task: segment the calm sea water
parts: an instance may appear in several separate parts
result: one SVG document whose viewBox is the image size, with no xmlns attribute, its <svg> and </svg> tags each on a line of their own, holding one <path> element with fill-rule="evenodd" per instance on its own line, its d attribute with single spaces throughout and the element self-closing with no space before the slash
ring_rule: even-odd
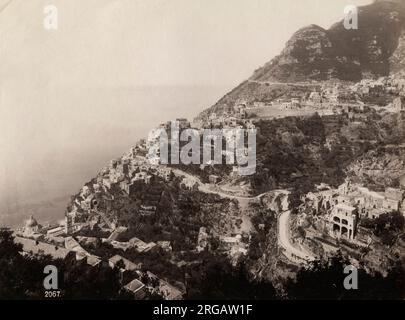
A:
<svg viewBox="0 0 405 320">
<path fill-rule="evenodd" d="M 161 122 L 180 117 L 193 118 L 201 111 L 216 102 L 229 88 L 221 87 L 144 87 L 140 88 L 112 88 L 73 89 L 65 88 L 53 89 L 46 98 L 25 104 L 22 112 L 8 110 L 9 123 L 15 120 L 7 138 L 9 143 L 1 159 L 3 170 L 0 185 L 0 225 L 17 226 L 32 213 L 41 222 L 61 220 L 65 209 L 71 195 L 77 192 L 83 184 L 96 175 L 98 171 L 112 159 L 126 152 L 137 140 L 146 136 L 151 128 Z"/>
</svg>

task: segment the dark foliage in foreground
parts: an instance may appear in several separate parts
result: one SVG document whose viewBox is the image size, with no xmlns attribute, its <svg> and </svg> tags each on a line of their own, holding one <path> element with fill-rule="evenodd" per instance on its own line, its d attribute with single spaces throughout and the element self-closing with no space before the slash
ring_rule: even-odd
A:
<svg viewBox="0 0 405 320">
<path fill-rule="evenodd" d="M 288 299 L 303 300 L 310 300 L 314 299 L 325 300 L 366 300 L 370 299 L 375 300 L 392 300 L 403 299 L 405 296 L 405 273 L 401 265 L 397 264 L 393 265 L 387 276 L 385 277 L 378 273 L 372 275 L 368 273 L 362 268 L 358 268 L 358 290 L 353 289 L 349 290 L 345 289 L 343 284 L 344 280 L 350 273 L 345 274 L 343 271 L 346 266 L 351 264 L 339 255 L 326 261 L 315 261 L 309 269 L 302 269 L 297 275 L 296 281 L 291 280 L 285 285 Z"/>
<path fill-rule="evenodd" d="M 107 299 L 128 298 L 128 296 L 122 296 L 120 289 L 118 271 L 114 269 L 106 268 L 95 269 L 83 263 L 73 263 L 70 261 L 54 260 L 50 257 L 40 255 L 32 257 L 28 256 L 24 256 L 20 254 L 22 249 L 20 245 L 14 243 L 12 233 L 6 229 L 0 229 L 0 299 L 45 299 L 45 290 L 43 286 L 43 281 L 45 276 L 44 271 L 45 265 L 53 265 L 58 268 L 59 280 L 59 286 L 61 289 L 60 297 L 64 299 Z"/>
<path fill-rule="evenodd" d="M 232 267 L 228 259 L 224 256 L 201 252 L 202 263 L 188 268 L 184 270 L 187 292 L 186 299 L 193 299 L 270 300 L 283 298 L 299 300 L 318 299 L 329 299 L 333 300 L 348 299 L 403 299 L 405 295 L 405 272 L 399 264 L 394 264 L 386 277 L 378 273 L 370 274 L 360 267 L 358 271 L 358 290 L 346 290 L 343 285 L 344 278 L 349 276 L 342 271 L 350 263 L 339 255 L 327 261 L 315 261 L 309 268 L 300 270 L 297 275 L 296 280 L 289 280 L 285 285 L 285 296 L 280 296 L 270 282 L 251 281 L 246 265 L 242 262 Z M 14 243 L 12 233 L 6 229 L 0 229 L 0 299 L 44 299 L 43 277 L 44 266 L 51 264 L 58 267 L 60 277 L 61 299 L 128 299 L 132 297 L 122 294 L 117 270 L 108 268 L 94 269 L 84 264 L 80 264 L 58 260 L 53 260 L 48 256 L 36 256 L 32 257 L 20 255 L 22 247 Z"/>
<path fill-rule="evenodd" d="M 257 282 L 249 280 L 245 265 L 241 262 L 234 268 L 225 257 L 213 257 L 208 255 L 204 260 L 204 263 L 190 271 L 188 284 L 189 290 L 187 299 L 207 299 L 212 300 L 219 299 L 242 300 L 252 299 L 257 300 L 272 300 L 277 298 L 276 290 L 271 283 L 265 282 Z"/>
</svg>

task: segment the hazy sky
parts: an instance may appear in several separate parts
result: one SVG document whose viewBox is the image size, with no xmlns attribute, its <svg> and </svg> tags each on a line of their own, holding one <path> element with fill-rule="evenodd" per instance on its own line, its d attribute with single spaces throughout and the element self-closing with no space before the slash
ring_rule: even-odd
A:
<svg viewBox="0 0 405 320">
<path fill-rule="evenodd" d="M 0 0 L 0 101 L 0 205 L 11 194 L 21 199 L 26 196 L 27 189 L 48 194 L 51 187 L 56 189 L 74 171 L 91 166 L 93 153 L 110 157 L 116 147 L 123 151 L 127 148 L 127 136 L 142 134 L 158 121 L 176 112 L 176 104 L 170 101 L 174 92 L 146 91 L 136 95 L 122 91 L 138 86 L 162 85 L 167 86 L 225 86 L 223 93 L 200 93 L 178 97 L 178 105 L 193 104 L 184 115 L 195 114 L 202 108 L 251 75 L 253 71 L 278 54 L 294 31 L 308 24 L 317 24 L 326 28 L 343 17 L 344 6 L 350 4 L 360 5 L 367 4 L 372 0 L 10 0 Z M 48 31 L 43 28 L 44 6 L 52 4 L 58 8 L 59 26 L 58 31 Z"/>
<path fill-rule="evenodd" d="M 30 83 L 35 80 L 38 86 L 46 84 L 61 85 L 81 83 L 91 85 L 157 85 L 191 85 L 232 85 L 249 76 L 255 68 L 262 65 L 281 50 L 284 44 L 295 30 L 303 26 L 313 23 L 326 27 L 342 18 L 344 6 L 348 4 L 360 5 L 370 3 L 369 0 L 181 0 L 13 0 L 0 17 L 2 81 L 13 79 Z M 47 33 L 42 26 L 44 4 L 55 4 L 59 10 L 59 31 Z M 11 0 L 0 0 L 1 4 Z"/>
</svg>

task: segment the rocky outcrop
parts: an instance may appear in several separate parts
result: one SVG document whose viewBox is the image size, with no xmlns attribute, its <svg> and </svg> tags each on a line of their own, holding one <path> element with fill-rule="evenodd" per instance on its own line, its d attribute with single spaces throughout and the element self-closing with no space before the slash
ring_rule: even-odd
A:
<svg viewBox="0 0 405 320">
<path fill-rule="evenodd" d="M 304 81 L 309 78 L 320 79 L 325 79 L 331 77 L 334 69 L 333 45 L 328 35 L 327 31 L 320 27 L 315 25 L 311 25 L 296 32 L 293 36 L 287 43 L 285 48 L 282 53 L 262 68 L 256 70 L 250 80 L 261 81 L 281 81 L 289 82 Z"/>
<path fill-rule="evenodd" d="M 281 53 L 263 66 L 257 69 L 249 79 L 243 82 L 222 98 L 211 108 L 203 112 L 198 118 L 203 118 L 212 112 L 218 113 L 230 109 L 238 101 L 268 101 L 291 94 L 295 96 L 301 96 L 299 92 L 294 93 L 293 90 L 302 90 L 296 85 L 293 89 L 287 84 L 300 82 L 333 80 L 352 81 L 356 82 L 362 79 L 375 78 L 392 74 L 403 70 L 405 63 L 405 1 L 377 1 L 370 5 L 359 7 L 358 30 L 346 30 L 342 20 L 327 30 L 315 25 L 311 25 L 298 30 L 290 39 Z M 312 90 L 308 87 L 304 89 Z"/>
<path fill-rule="evenodd" d="M 388 186 L 395 187 L 399 187 L 401 177 L 404 173 L 405 165 L 405 146 L 395 146 L 394 149 L 385 148 L 380 150 L 373 150 L 366 153 L 347 167 L 347 174 L 353 182 L 360 183 L 363 185 L 376 188 L 383 188 Z"/>
<path fill-rule="evenodd" d="M 404 30 L 405 14 L 404 6 L 399 2 L 383 1 L 359 8 L 359 26 L 357 30 L 346 30 L 342 21 L 337 23 L 327 30 L 315 25 L 311 25 L 296 32 L 287 43 L 285 48 L 280 55 L 255 72 L 251 80 L 268 81 L 295 82 L 309 80 L 325 80 L 334 79 L 357 81 L 366 77 L 376 77 L 388 75 L 391 70 L 396 70 L 401 66 L 401 62 L 404 57 L 402 49 L 396 50 L 402 39 L 401 35 Z M 395 52 L 395 58 L 390 59 Z"/>
</svg>

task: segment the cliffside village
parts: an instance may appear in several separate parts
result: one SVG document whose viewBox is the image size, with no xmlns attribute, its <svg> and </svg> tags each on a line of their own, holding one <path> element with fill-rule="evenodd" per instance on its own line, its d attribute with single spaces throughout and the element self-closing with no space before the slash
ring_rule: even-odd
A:
<svg viewBox="0 0 405 320">
<path fill-rule="evenodd" d="M 142 184 L 149 184 L 158 177 L 166 181 L 170 181 L 174 175 L 171 169 L 161 166 L 151 165 L 146 162 L 144 156 L 146 148 L 145 143 L 140 143 L 120 159 L 111 161 L 109 165 L 102 169 L 96 180 L 86 184 L 74 198 L 73 203 L 65 215 L 65 221 L 58 225 L 50 225 L 42 226 L 31 216 L 25 223 L 24 227 L 15 232 L 15 241 L 23 246 L 24 254 L 42 254 L 49 255 L 56 259 L 72 259 L 80 263 L 84 263 L 94 268 L 118 268 L 120 272 L 122 288 L 132 294 L 137 299 L 142 299 L 149 293 L 159 293 L 164 299 L 171 300 L 181 299 L 185 292 L 183 285 L 177 286 L 171 284 L 148 271 L 141 271 L 143 265 L 134 263 L 119 255 L 113 255 L 106 261 L 100 257 L 92 254 L 82 247 L 86 244 L 94 244 L 99 241 L 110 244 L 114 249 L 125 251 L 132 248 L 139 253 L 145 253 L 160 248 L 166 251 L 171 251 L 171 245 L 169 241 L 145 242 L 135 237 L 125 242 L 117 241 L 120 234 L 126 231 L 126 227 L 119 226 L 110 211 L 112 202 L 114 201 L 117 190 L 124 196 L 129 196 L 138 188 L 142 188 Z M 155 215 L 156 210 L 156 204 L 160 201 L 161 191 L 157 190 L 156 194 L 148 195 L 147 201 L 140 206 L 139 214 L 145 216 Z M 78 231 L 91 230 L 96 226 L 108 236 L 104 238 L 77 236 Z M 185 184 L 191 187 L 193 183 L 184 178 Z M 147 283 L 143 283 L 140 279 L 147 279 Z"/>
<path fill-rule="evenodd" d="M 405 111 L 405 80 L 400 76 L 391 76 L 387 77 L 382 77 L 376 80 L 368 79 L 363 80 L 355 84 L 349 83 L 331 81 L 320 84 L 318 82 L 297 84 L 288 84 L 293 87 L 295 86 L 302 89 L 294 95 L 286 96 L 268 101 L 262 101 L 252 100 L 249 96 L 244 100 L 238 100 L 233 108 L 228 108 L 221 113 L 211 112 L 207 118 L 201 121 L 203 127 L 235 127 L 243 125 L 254 128 L 254 122 L 261 118 L 282 118 L 287 116 L 302 115 L 309 115 L 316 112 L 320 115 L 347 114 L 350 121 L 361 121 L 366 118 L 361 115 L 369 108 L 377 110 L 395 113 Z M 363 102 L 365 96 L 374 100 L 385 96 L 390 96 L 394 97 L 393 102 L 383 106 L 378 106 L 369 101 Z"/>
<path fill-rule="evenodd" d="M 31 216 L 26 222 L 24 227 L 15 231 L 16 242 L 22 244 L 25 254 L 42 254 L 49 255 L 56 259 L 74 259 L 95 268 L 106 267 L 120 268 L 122 288 L 133 294 L 135 298 L 142 299 L 148 293 L 158 292 L 167 300 L 181 299 L 185 292 L 184 285 L 173 285 L 148 271 L 141 271 L 142 266 L 131 261 L 119 255 L 114 255 L 110 257 L 107 264 L 101 257 L 91 254 L 83 248 L 83 244 L 97 243 L 97 238 L 93 237 L 77 236 L 82 231 L 93 230 L 95 226 L 109 236 L 101 239 L 101 243 L 107 243 L 117 250 L 125 251 L 132 249 L 139 253 L 150 253 L 158 248 L 170 253 L 172 249 L 170 241 L 145 242 L 135 236 L 127 241 L 118 241 L 119 235 L 127 231 L 127 227 L 119 226 L 116 217 L 110 206 L 117 197 L 131 197 L 136 192 L 143 189 L 145 185 L 151 186 L 153 191 L 147 194 L 137 213 L 145 218 L 152 217 L 156 214 L 157 207 L 162 195 L 162 190 L 154 186 L 154 182 L 158 179 L 165 182 L 171 182 L 175 176 L 180 178 L 182 187 L 191 190 L 197 188 L 198 180 L 189 175 L 184 175 L 177 170 L 163 165 L 151 164 L 146 158 L 148 141 L 143 140 L 120 158 L 111 161 L 109 165 L 102 169 L 97 177 L 83 186 L 78 194 L 73 196 L 71 204 L 65 214 L 65 221 L 59 225 L 50 225 L 42 226 Z M 240 237 L 220 237 L 222 249 L 229 252 L 233 259 L 247 252 L 246 244 L 242 242 Z M 209 236 L 202 227 L 199 234 L 198 244 L 194 251 L 199 252 L 206 248 Z M 158 287 L 142 283 L 140 279 L 149 278 L 148 283 L 158 283 Z M 209 180 L 212 185 L 218 182 L 218 176 L 210 176 Z M 186 123 L 184 128 L 188 128 L 190 124 Z"/>
<path fill-rule="evenodd" d="M 292 115 L 309 115 L 315 112 L 322 116 L 338 114 L 346 116 L 349 122 L 361 122 L 367 120 L 367 113 L 373 110 L 379 113 L 388 113 L 403 114 L 405 110 L 405 79 L 400 75 L 363 80 L 355 84 L 340 82 L 334 82 L 291 84 L 291 86 L 306 87 L 305 94 L 300 94 L 286 98 L 281 98 L 270 101 L 256 101 L 249 99 L 238 101 L 233 108 L 227 109 L 221 114 L 212 113 L 203 122 L 205 126 L 218 127 L 224 127 L 246 123 L 254 123 L 261 118 L 280 118 Z M 386 188 L 384 192 L 373 191 L 361 185 L 353 184 L 348 180 L 336 189 L 326 185 L 318 186 L 318 192 L 311 192 L 301 196 L 302 203 L 296 223 L 306 231 L 306 238 L 322 248 L 323 254 L 335 253 L 342 248 L 342 240 L 359 248 L 369 247 L 375 239 L 370 230 L 361 226 L 360 221 L 367 218 L 373 220 L 384 214 L 398 211 L 405 217 L 405 176 L 403 176 L 400 188 Z M 298 245 L 306 252 L 311 252 L 311 248 L 302 243 Z M 318 226 L 315 229 L 308 225 L 308 216 L 311 216 L 311 222 Z M 300 263 L 307 262 L 296 256 L 292 261 Z M 369 262 L 378 266 L 378 258 L 376 253 L 375 260 Z M 381 101 L 387 101 L 391 102 L 381 106 Z M 331 141 L 326 141 L 326 148 Z"/>
<path fill-rule="evenodd" d="M 92 237 L 78 236 L 67 235 L 65 226 L 61 225 L 40 225 L 32 215 L 25 223 L 24 227 L 16 230 L 14 235 L 16 243 L 22 245 L 24 254 L 33 255 L 48 255 L 55 259 L 60 259 L 86 265 L 91 268 L 117 268 L 119 271 L 122 289 L 133 295 L 134 299 L 142 299 L 154 292 L 160 294 L 165 300 L 176 300 L 181 299 L 185 292 L 183 287 L 179 288 L 170 284 L 149 271 L 141 271 L 143 265 L 134 263 L 118 254 L 110 257 L 107 261 L 98 256 L 89 253 L 83 246 L 85 244 L 97 243 L 100 239 Z M 116 248 L 122 248 L 127 249 L 130 247 L 135 248 L 139 252 L 147 252 L 151 250 L 156 246 L 160 246 L 166 250 L 170 250 L 170 243 L 165 242 L 157 243 L 146 243 L 139 239 L 134 238 L 124 244 L 114 240 L 119 233 L 123 232 L 126 228 L 120 227 L 113 231 L 109 237 L 101 239 L 102 242 L 107 242 L 111 244 Z M 146 283 L 142 282 L 146 279 Z"/>
<path fill-rule="evenodd" d="M 149 272 L 141 271 L 141 266 L 130 261 L 119 255 L 114 255 L 105 262 L 101 257 L 90 254 L 82 245 L 98 239 L 75 235 L 82 230 L 90 230 L 96 225 L 110 236 L 100 239 L 116 249 L 125 251 L 131 248 L 143 253 L 159 248 L 170 252 L 172 244 L 168 241 L 145 242 L 135 237 L 125 242 L 117 241 L 119 234 L 126 231 L 125 227 L 119 225 L 117 220 L 111 212 L 111 205 L 119 192 L 120 196 L 129 197 L 145 185 L 151 185 L 156 178 L 168 183 L 180 174 L 174 169 L 164 165 L 150 163 L 146 161 L 149 141 L 142 140 L 127 153 L 101 170 L 97 178 L 86 184 L 74 198 L 65 215 L 65 222 L 61 225 L 50 225 L 42 226 L 31 216 L 23 227 L 15 232 L 16 242 L 22 244 L 25 254 L 45 254 L 62 259 L 74 259 L 95 268 L 107 267 L 120 268 L 122 287 L 133 294 L 136 298 L 141 299 L 149 292 L 159 291 L 165 299 L 181 299 L 184 293 L 183 287 L 170 284 L 166 281 Z M 405 215 L 405 179 L 403 179 L 400 188 L 388 188 L 383 192 L 372 191 L 360 185 L 353 184 L 348 181 L 336 189 L 323 185 L 318 187 L 318 191 L 302 195 L 297 224 L 304 227 L 309 215 L 319 227 L 317 230 L 306 227 L 307 236 L 322 246 L 325 252 L 334 252 L 340 248 L 333 239 L 343 239 L 361 247 L 368 247 L 373 236 L 358 224 L 362 218 L 374 219 L 386 212 L 399 211 Z M 312 91 L 303 97 L 293 97 L 289 99 L 278 99 L 269 103 L 257 101 L 250 102 L 238 101 L 233 108 L 221 114 L 211 113 L 209 117 L 198 124 L 199 128 L 255 128 L 255 115 L 259 109 L 300 110 L 306 109 L 326 114 L 345 113 L 352 119 L 360 122 L 365 105 L 359 98 L 364 95 L 390 94 L 397 96 L 393 102 L 382 108 L 385 112 L 398 112 L 405 111 L 405 80 L 389 77 L 376 80 L 364 80 L 354 85 L 323 84 L 318 91 Z M 220 240 L 223 247 L 234 259 L 247 253 L 249 240 L 243 239 L 241 234 L 230 237 L 223 236 Z M 146 197 L 140 207 L 139 214 L 146 217 L 155 215 L 162 193 L 158 187 Z M 205 228 L 201 228 L 198 236 L 196 252 L 203 251 L 208 246 L 209 234 Z M 198 188 L 199 180 L 190 175 L 180 175 L 184 187 L 189 189 Z M 190 122 L 186 119 L 177 119 L 181 129 L 192 127 Z M 213 175 L 208 178 L 212 185 L 218 184 L 220 178 Z M 169 128 L 170 122 L 161 124 L 159 128 Z M 326 233 L 331 239 L 321 238 L 319 233 Z M 146 277 L 155 280 L 144 283 L 140 280 Z M 149 283 L 158 283 L 157 288 Z M 232 172 L 237 172 L 235 165 Z"/>
</svg>

